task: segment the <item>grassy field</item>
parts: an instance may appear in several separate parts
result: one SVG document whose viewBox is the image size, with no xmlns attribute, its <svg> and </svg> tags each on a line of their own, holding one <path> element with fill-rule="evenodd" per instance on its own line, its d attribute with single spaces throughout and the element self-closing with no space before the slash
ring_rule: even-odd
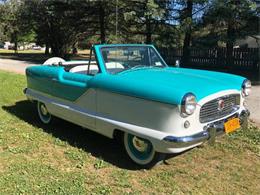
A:
<svg viewBox="0 0 260 195">
<path fill-rule="evenodd" d="M 237 132 L 219 139 L 214 146 L 205 145 L 189 151 L 183 154 L 167 160 L 167 164 L 160 165 L 151 170 L 140 170 L 129 160 L 121 146 L 114 141 L 72 124 L 59 120 L 50 126 L 44 126 L 38 121 L 35 106 L 26 100 L 22 92 L 26 85 L 25 76 L 0 72 L 0 194 L 197 194 L 243 194 L 258 195 L 260 191 L 260 130 L 252 126 L 247 130 Z"/>
</svg>

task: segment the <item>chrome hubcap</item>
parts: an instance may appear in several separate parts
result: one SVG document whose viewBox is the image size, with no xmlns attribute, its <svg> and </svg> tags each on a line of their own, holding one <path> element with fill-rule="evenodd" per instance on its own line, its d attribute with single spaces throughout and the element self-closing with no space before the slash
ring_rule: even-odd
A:
<svg viewBox="0 0 260 195">
<path fill-rule="evenodd" d="M 47 107 L 46 109 L 45 105 L 42 104 L 40 107 L 41 111 L 43 115 L 47 115 L 48 114 Z"/>
<path fill-rule="evenodd" d="M 133 139 L 133 144 L 136 149 L 140 152 L 145 152 L 147 149 L 148 145 L 144 140 L 140 139 L 139 138 L 135 136 Z"/>
</svg>

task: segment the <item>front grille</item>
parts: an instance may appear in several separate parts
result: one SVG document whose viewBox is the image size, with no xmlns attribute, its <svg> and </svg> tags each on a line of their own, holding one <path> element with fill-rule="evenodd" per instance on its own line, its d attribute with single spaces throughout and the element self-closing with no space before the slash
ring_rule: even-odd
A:
<svg viewBox="0 0 260 195">
<path fill-rule="evenodd" d="M 201 107 L 200 112 L 200 122 L 203 123 L 204 123 L 219 119 L 233 113 L 239 109 L 240 101 L 240 95 L 238 94 L 233 94 L 231 95 L 223 96 L 216 99 L 210 101 L 206 103 Z M 219 104 L 221 100 L 223 104 L 221 110 Z"/>
</svg>

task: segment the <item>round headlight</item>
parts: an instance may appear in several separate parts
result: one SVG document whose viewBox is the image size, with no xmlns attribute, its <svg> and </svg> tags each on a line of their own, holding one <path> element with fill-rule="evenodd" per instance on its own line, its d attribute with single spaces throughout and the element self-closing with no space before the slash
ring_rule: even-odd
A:
<svg viewBox="0 0 260 195">
<path fill-rule="evenodd" d="M 242 85 L 242 95 L 245 97 L 249 95 L 251 90 L 251 81 L 249 80 L 244 80 L 244 81 Z"/>
<path fill-rule="evenodd" d="M 189 93 L 185 95 L 182 100 L 181 110 L 181 114 L 184 116 L 191 115 L 195 112 L 197 103 L 195 95 L 191 94 L 193 93 Z"/>
</svg>

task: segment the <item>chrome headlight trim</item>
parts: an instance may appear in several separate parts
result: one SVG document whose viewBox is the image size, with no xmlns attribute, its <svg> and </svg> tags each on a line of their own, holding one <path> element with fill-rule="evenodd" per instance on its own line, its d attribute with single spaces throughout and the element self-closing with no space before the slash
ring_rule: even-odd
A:
<svg viewBox="0 0 260 195">
<path fill-rule="evenodd" d="M 246 78 L 243 82 L 241 92 L 242 90 L 242 96 L 245 97 L 246 97 L 250 94 L 252 85 L 251 86 L 251 81 L 247 79 Z"/>
<path fill-rule="evenodd" d="M 181 115 L 182 117 L 186 117 L 193 114 L 195 112 L 197 104 L 196 96 L 192 93 L 187 93 L 187 95 L 186 93 L 182 99 L 181 104 Z"/>
</svg>

